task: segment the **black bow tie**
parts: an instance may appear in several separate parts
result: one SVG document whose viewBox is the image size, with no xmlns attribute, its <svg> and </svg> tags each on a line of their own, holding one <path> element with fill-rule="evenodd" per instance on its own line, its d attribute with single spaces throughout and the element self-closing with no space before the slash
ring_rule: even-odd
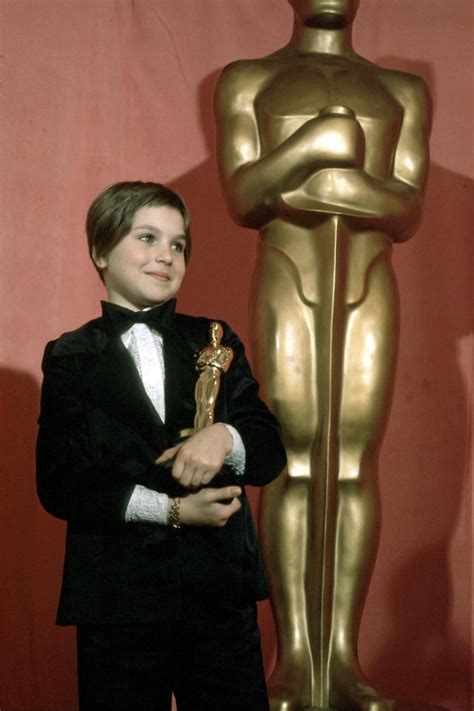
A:
<svg viewBox="0 0 474 711">
<path fill-rule="evenodd" d="M 119 334 L 120 335 L 137 323 L 145 323 L 151 328 L 161 331 L 173 326 L 176 303 L 176 299 L 171 299 L 163 304 L 143 311 L 134 311 L 109 302 L 101 301 L 103 316 L 107 323 L 112 334 Z"/>
</svg>

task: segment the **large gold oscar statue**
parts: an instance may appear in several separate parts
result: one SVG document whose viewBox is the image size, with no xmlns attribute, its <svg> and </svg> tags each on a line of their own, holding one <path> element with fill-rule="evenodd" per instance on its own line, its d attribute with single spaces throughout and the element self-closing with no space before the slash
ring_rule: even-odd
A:
<svg viewBox="0 0 474 711">
<path fill-rule="evenodd" d="M 259 249 L 253 288 L 253 343 L 258 373 L 267 400 L 281 422 L 288 456 L 288 472 L 264 490 L 261 508 L 261 541 L 270 582 L 279 643 L 277 665 L 268 682 L 272 711 L 327 707 L 353 711 L 389 711 L 395 705 L 371 687 L 358 667 L 357 642 L 361 613 L 376 553 L 379 529 L 377 462 L 391 401 L 398 340 L 398 295 L 391 259 L 392 244 L 412 237 L 420 221 L 422 191 L 427 171 L 430 100 L 421 78 L 375 65 L 354 53 L 350 35 L 359 0 L 290 0 L 294 13 L 294 29 L 289 45 L 262 59 L 236 61 L 224 69 L 217 86 L 216 105 L 219 168 L 229 209 L 237 223 L 260 230 Z"/>
</svg>

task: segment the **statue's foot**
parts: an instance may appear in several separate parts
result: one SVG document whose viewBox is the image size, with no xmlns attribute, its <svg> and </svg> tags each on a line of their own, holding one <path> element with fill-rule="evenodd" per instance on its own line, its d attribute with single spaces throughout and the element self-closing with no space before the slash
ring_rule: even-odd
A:
<svg viewBox="0 0 474 711">
<path fill-rule="evenodd" d="M 296 704 L 295 700 L 287 698 L 284 695 L 280 696 L 279 695 L 275 696 L 271 695 L 269 699 L 270 703 L 270 711 L 299 711 L 302 707 Z"/>
<path fill-rule="evenodd" d="M 337 709 L 344 709 L 344 711 L 395 711 L 396 705 L 394 700 L 384 697 L 368 683 L 360 670 L 346 667 L 340 667 L 337 672 L 331 674 L 331 683 L 330 700 L 329 707 Z"/>
<path fill-rule="evenodd" d="M 267 682 L 268 693 L 271 711 L 302 711 L 309 703 L 308 691 L 305 687 L 304 679 L 305 675 L 301 665 L 295 664 L 293 669 L 279 664 L 278 663 Z"/>
</svg>

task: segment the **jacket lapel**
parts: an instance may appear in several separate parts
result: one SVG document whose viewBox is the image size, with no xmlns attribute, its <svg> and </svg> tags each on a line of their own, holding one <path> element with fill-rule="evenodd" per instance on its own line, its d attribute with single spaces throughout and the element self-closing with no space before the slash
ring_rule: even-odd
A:
<svg viewBox="0 0 474 711">
<path fill-rule="evenodd" d="M 192 338 L 188 338 L 185 329 L 166 328 L 162 330 L 163 338 L 165 373 L 165 413 L 166 425 L 160 418 L 147 395 L 132 358 L 119 337 L 106 335 L 92 364 L 89 360 L 87 377 L 90 382 L 91 396 L 100 408 L 138 432 L 145 438 L 159 451 L 171 446 L 176 442 L 180 430 L 192 427 L 196 410 L 194 393 L 197 376 L 195 369 L 195 348 Z"/>
<path fill-rule="evenodd" d="M 165 369 L 166 374 L 165 383 L 165 395 L 166 421 L 172 438 L 175 442 L 180 430 L 192 427 L 196 410 L 194 393 L 197 376 L 194 365 L 195 361 L 194 353 L 188 341 L 175 329 L 163 332 Z"/>
<path fill-rule="evenodd" d="M 120 338 L 111 338 L 103 351 L 99 354 L 94 371 L 92 375 L 93 380 L 92 385 L 95 391 L 98 405 L 113 417 L 118 419 L 140 434 L 146 439 L 159 451 L 169 446 L 167 435 L 164 424 L 156 411 L 147 395 L 132 359 Z"/>
</svg>

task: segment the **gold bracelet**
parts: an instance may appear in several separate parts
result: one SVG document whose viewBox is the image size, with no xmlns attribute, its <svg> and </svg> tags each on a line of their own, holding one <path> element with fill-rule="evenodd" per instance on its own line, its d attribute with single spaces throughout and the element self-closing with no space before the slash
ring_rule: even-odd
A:
<svg viewBox="0 0 474 711">
<path fill-rule="evenodd" d="M 169 512 L 168 519 L 168 525 L 174 527 L 172 528 L 178 529 L 181 527 L 180 518 L 180 498 L 178 497 L 174 499 L 173 498 Z"/>
</svg>

